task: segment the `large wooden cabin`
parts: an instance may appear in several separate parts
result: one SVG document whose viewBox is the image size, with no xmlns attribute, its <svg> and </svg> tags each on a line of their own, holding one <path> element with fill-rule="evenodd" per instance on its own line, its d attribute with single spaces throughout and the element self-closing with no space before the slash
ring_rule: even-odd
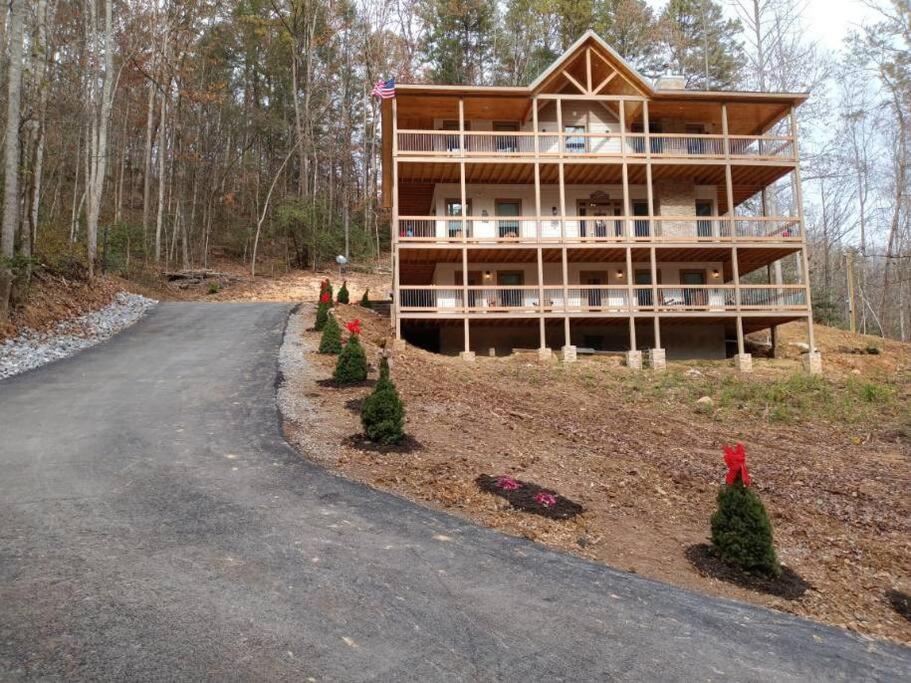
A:
<svg viewBox="0 0 911 683">
<path fill-rule="evenodd" d="M 751 367 L 743 335 L 794 320 L 806 320 L 810 347 L 814 348 L 801 196 L 795 110 L 806 98 L 805 94 L 688 91 L 668 78 L 653 86 L 594 33 L 589 31 L 528 87 L 480 87 L 399 83 L 396 98 L 383 101 L 383 198 L 392 215 L 394 266 L 393 320 L 397 337 L 443 353 L 509 353 L 513 348 L 563 349 L 565 359 L 574 359 L 576 347 L 627 352 L 629 365 L 638 366 L 643 348 L 659 368 L 666 357 L 736 358 L 742 369 Z M 787 208 L 765 197 L 766 188 L 789 179 Z M 793 283 L 775 277 L 775 263 L 796 258 L 786 271 L 803 274 Z"/>
</svg>

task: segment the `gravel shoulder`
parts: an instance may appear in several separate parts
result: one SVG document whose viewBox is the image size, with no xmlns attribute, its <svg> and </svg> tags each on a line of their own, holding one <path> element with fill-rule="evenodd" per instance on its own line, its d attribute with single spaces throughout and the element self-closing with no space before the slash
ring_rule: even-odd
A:
<svg viewBox="0 0 911 683">
<path fill-rule="evenodd" d="M 77 317 L 59 322 L 50 331 L 42 332 L 27 329 L 16 336 L 0 343 L 0 380 L 66 357 L 106 340 L 135 323 L 150 309 L 157 304 L 155 300 L 139 295 L 121 291 L 115 294 L 112 302 L 100 309 Z"/>
</svg>

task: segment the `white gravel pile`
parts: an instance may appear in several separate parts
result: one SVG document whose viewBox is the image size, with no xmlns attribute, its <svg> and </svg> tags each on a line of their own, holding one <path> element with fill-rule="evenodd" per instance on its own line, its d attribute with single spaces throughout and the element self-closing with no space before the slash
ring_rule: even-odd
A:
<svg viewBox="0 0 911 683">
<path fill-rule="evenodd" d="M 113 302 L 104 308 L 68 321 L 61 322 L 50 332 L 38 332 L 27 330 L 15 338 L 0 343 L 0 379 L 5 378 L 65 357 L 105 340 L 139 320 L 157 301 L 138 295 L 118 291 Z"/>
</svg>

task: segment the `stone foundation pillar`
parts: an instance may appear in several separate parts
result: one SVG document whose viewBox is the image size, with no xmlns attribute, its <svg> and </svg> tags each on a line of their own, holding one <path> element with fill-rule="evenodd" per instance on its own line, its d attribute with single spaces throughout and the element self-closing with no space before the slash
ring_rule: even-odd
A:
<svg viewBox="0 0 911 683">
<path fill-rule="evenodd" d="M 572 345 L 564 345 L 561 350 L 562 350 L 562 358 L 563 362 L 568 363 L 577 361 L 577 351 L 576 346 Z"/>
<path fill-rule="evenodd" d="M 540 347 L 538 350 L 538 358 L 541 360 L 550 360 L 553 356 L 552 350 L 548 347 Z"/>
<path fill-rule="evenodd" d="M 627 351 L 625 354 L 625 363 L 628 368 L 635 370 L 642 370 L 642 352 L 637 350 L 632 351 Z"/>
<path fill-rule="evenodd" d="M 820 352 L 816 351 L 809 351 L 804 359 L 805 369 L 811 374 L 822 374 L 822 361 Z"/>
<path fill-rule="evenodd" d="M 664 348 L 653 348 L 648 350 L 648 364 L 653 370 L 662 371 L 666 369 L 666 354 Z"/>
<path fill-rule="evenodd" d="M 401 351 L 405 350 L 406 346 L 406 341 L 401 338 L 395 338 L 392 343 L 392 349 L 396 351 Z"/>
<path fill-rule="evenodd" d="M 459 354 L 461 359 L 465 361 L 471 362 L 475 361 L 476 357 L 475 352 L 471 351 L 464 351 Z"/>
<path fill-rule="evenodd" d="M 752 362 L 752 357 L 750 353 L 743 353 L 734 355 L 734 364 L 737 370 L 741 372 L 748 373 L 752 372 L 753 367 Z"/>
</svg>

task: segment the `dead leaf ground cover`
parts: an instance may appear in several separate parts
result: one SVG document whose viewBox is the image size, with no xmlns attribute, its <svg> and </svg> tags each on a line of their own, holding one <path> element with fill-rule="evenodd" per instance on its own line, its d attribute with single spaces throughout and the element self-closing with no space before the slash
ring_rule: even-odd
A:
<svg viewBox="0 0 911 683">
<path fill-rule="evenodd" d="M 353 448 L 349 437 L 360 430 L 357 405 L 368 388 L 336 389 L 318 383 L 331 375 L 334 359 L 316 354 L 317 332 L 300 333 L 308 362 L 298 376 L 285 379 L 315 406 L 320 419 L 285 424 L 292 441 L 306 430 L 308 442 L 324 445 L 306 453 L 341 473 L 499 529 L 624 569 L 701 591 L 754 602 L 865 633 L 911 643 L 911 624 L 890 605 L 888 594 L 911 590 L 911 431 L 909 358 L 907 346 L 879 341 L 883 354 L 838 359 L 833 348 L 847 341 L 822 328 L 819 343 L 831 372 L 822 379 L 800 374 L 796 346 L 781 360 L 757 360 L 754 376 L 740 376 L 726 363 L 671 363 L 667 373 L 630 372 L 611 357 L 588 358 L 568 366 L 527 355 L 479 359 L 473 364 L 409 347 L 394 354 L 392 374 L 406 404 L 408 433 L 422 446 L 407 453 L 378 454 Z M 706 541 L 717 488 L 724 475 L 721 447 L 738 440 L 745 443 L 755 484 L 772 516 L 780 559 L 813 587 L 797 600 L 771 596 L 701 575 L 687 559 L 687 550 Z M 584 505 L 584 514 L 559 522 L 515 510 L 502 498 L 480 491 L 475 480 L 480 474 L 506 474 L 541 484 Z M 365 346 L 372 361 L 390 332 L 389 321 L 354 305 L 337 307 L 341 320 L 363 319 Z M 696 398 L 711 396 L 714 409 L 697 411 Z M 786 328 L 784 340 L 801 332 Z"/>
</svg>

